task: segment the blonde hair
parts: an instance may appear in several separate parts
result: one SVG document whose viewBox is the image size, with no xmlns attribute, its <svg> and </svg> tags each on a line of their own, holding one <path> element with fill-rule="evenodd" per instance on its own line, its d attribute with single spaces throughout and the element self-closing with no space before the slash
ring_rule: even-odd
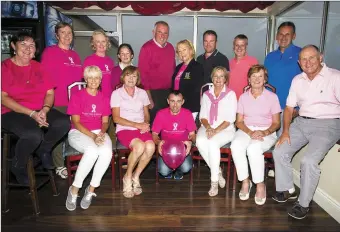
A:
<svg viewBox="0 0 340 232">
<path fill-rule="evenodd" d="M 135 73 L 136 73 L 137 77 L 137 81 L 136 86 L 139 86 L 140 84 L 140 72 L 138 68 L 134 66 L 130 65 L 131 66 L 128 66 L 124 68 L 120 77 L 120 82 L 124 84 L 124 80 L 125 76 Z"/>
<path fill-rule="evenodd" d="M 102 78 L 102 72 L 98 66 L 87 66 L 84 70 L 83 74 L 84 78 L 85 79 L 89 78 L 100 77 L 101 80 Z"/>
<path fill-rule="evenodd" d="M 106 42 L 107 50 L 111 48 L 111 43 L 109 42 L 109 38 L 106 34 L 104 30 L 100 29 L 96 30 L 95 30 L 92 35 L 90 41 L 90 45 L 92 49 L 93 50 L 97 50 L 95 49 L 94 40 L 94 36 L 98 35 L 102 35 L 106 38 Z"/>
<path fill-rule="evenodd" d="M 192 53 L 192 58 L 194 58 L 196 56 L 195 49 L 191 41 L 190 41 L 186 39 L 184 40 L 179 41 L 176 45 L 176 52 L 178 56 L 178 49 L 179 45 L 185 45 L 191 49 L 193 54 Z"/>
<path fill-rule="evenodd" d="M 221 66 L 217 66 L 214 68 L 213 69 L 211 73 L 211 78 L 213 81 L 213 78 L 216 72 L 218 71 L 222 71 L 224 75 L 224 77 L 226 81 L 225 83 L 228 85 L 229 83 L 229 73 L 225 67 Z"/>
<path fill-rule="evenodd" d="M 247 76 L 248 76 L 248 83 L 250 78 L 254 73 L 257 73 L 261 71 L 262 70 L 264 71 L 264 75 L 265 83 L 268 82 L 268 72 L 264 65 L 261 65 L 258 64 L 254 65 L 249 68 Z"/>
</svg>

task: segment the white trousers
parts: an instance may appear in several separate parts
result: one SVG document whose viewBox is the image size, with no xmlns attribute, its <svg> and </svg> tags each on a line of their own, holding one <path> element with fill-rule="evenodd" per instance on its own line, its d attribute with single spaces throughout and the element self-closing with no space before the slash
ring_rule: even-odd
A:
<svg viewBox="0 0 340 232">
<path fill-rule="evenodd" d="M 242 181 L 249 177 L 247 155 L 252 174 L 252 179 L 255 184 L 260 183 L 264 181 L 264 158 L 263 153 L 271 148 L 275 143 L 277 139 L 276 131 L 273 133 L 265 137 L 263 141 L 250 139 L 250 136 L 243 131 L 242 130 L 238 130 L 235 135 L 235 137 L 231 144 L 231 148 L 233 160 L 235 164 L 239 181 Z M 260 127 L 248 126 L 249 129 L 254 130 L 264 130 L 270 127 Z"/>
<path fill-rule="evenodd" d="M 112 143 L 110 138 L 106 132 L 105 135 L 105 140 L 103 144 L 99 146 L 96 145 L 93 139 L 86 135 L 75 129 L 71 129 L 68 135 L 68 140 L 70 145 L 78 151 L 83 153 L 82 158 L 78 166 L 73 184 L 76 188 L 81 188 L 84 180 L 94 166 L 93 173 L 90 185 L 97 188 L 100 184 L 101 180 L 107 169 L 110 164 L 112 157 Z M 92 133 L 98 134 L 101 130 L 93 130 Z"/>
<path fill-rule="evenodd" d="M 206 130 L 204 126 L 201 126 L 197 132 L 196 145 L 201 155 L 209 167 L 211 172 L 211 181 L 214 182 L 218 181 L 218 176 L 220 164 L 220 158 L 221 156 L 220 152 L 220 148 L 231 141 L 233 138 L 235 134 L 235 129 L 230 130 L 224 130 L 213 136 L 212 138 L 208 139 L 206 135 Z"/>
</svg>

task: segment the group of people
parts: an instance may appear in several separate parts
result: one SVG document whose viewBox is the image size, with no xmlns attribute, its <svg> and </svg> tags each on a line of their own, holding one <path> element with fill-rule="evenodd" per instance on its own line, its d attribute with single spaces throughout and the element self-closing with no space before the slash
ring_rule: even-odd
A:
<svg viewBox="0 0 340 232">
<path fill-rule="evenodd" d="M 63 22 L 56 24 L 55 31 L 58 44 L 47 48 L 43 51 L 41 63 L 33 60 L 36 52 L 35 39 L 27 31 L 14 36 L 11 42 L 12 57 L 2 62 L 2 127 L 19 137 L 11 169 L 19 183 L 28 184 L 26 165 L 29 156 L 34 153 L 40 157 L 44 168 L 51 169 L 56 168 L 56 173 L 66 179 L 67 174 L 60 144 L 67 136 L 70 145 L 83 154 L 73 182 L 68 191 L 65 208 L 75 211 L 79 192 L 85 178 L 93 168 L 92 178 L 80 203 L 81 208 L 88 209 L 98 186 L 112 159 L 112 140 L 107 132 L 116 128 L 115 133 L 119 142 L 131 150 L 128 160 L 127 171 L 123 178 L 123 195 L 128 198 L 142 194 L 143 190 L 140 181 L 140 176 L 157 148 L 160 155 L 158 164 L 160 174 L 166 178 L 182 179 L 184 174 L 192 168 L 191 148 L 195 145 L 211 170 L 209 196 L 217 196 L 219 187 L 223 188 L 226 183 L 220 168 L 220 148 L 231 141 L 231 150 L 239 181 L 243 182 L 238 198 L 248 201 L 253 182 L 256 186 L 255 203 L 262 206 L 266 201 L 266 187 L 264 181 L 264 152 L 276 144 L 274 151 L 276 193 L 273 199 L 278 203 L 297 198 L 293 182 L 291 158 L 304 145 L 309 144 L 301 163 L 301 188 L 299 198 L 287 214 L 300 220 L 306 216 L 320 176 L 319 163 L 340 137 L 340 72 L 327 67 L 318 48 L 311 44 L 301 49 L 292 43 L 296 35 L 293 22 L 284 22 L 279 26 L 276 36 L 279 48 L 268 54 L 263 65 L 258 64 L 257 59 L 247 54 L 248 37 L 242 34 L 235 36 L 233 43 L 234 58 L 229 61 L 227 57 L 217 50 L 217 33 L 208 29 L 203 35 L 203 46 L 206 52 L 196 58 L 194 46 L 186 39 L 178 42 L 175 49 L 168 41 L 170 25 L 163 21 L 157 21 L 153 30 L 153 38 L 145 43 L 140 50 L 138 68 L 132 65 L 134 52 L 130 44 L 120 44 L 117 54 L 119 62 L 116 66 L 106 53 L 111 44 L 104 31 L 95 30 L 91 39 L 91 46 L 95 52 L 84 60 L 83 65 L 76 51 L 69 49 L 73 39 L 73 28 L 68 24 Z M 166 165 L 162 158 L 162 144 L 171 138 L 185 143 L 187 157 L 175 171 Z M 86 89 L 71 91 L 71 97 L 67 94 L 68 85 L 85 78 Z M 268 83 L 276 88 L 276 94 L 266 89 Z M 202 86 L 212 82 L 202 95 Z M 181 62 L 176 67 L 175 58 L 176 53 Z M 248 168 L 248 159 L 251 172 L 251 179 Z"/>
</svg>

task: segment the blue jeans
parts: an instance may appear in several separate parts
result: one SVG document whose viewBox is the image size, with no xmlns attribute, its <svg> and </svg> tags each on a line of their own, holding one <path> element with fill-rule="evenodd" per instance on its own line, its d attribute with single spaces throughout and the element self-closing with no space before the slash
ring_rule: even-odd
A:
<svg viewBox="0 0 340 232">
<path fill-rule="evenodd" d="M 179 167 L 175 170 L 178 171 L 182 173 L 182 174 L 186 173 L 190 171 L 192 167 L 192 157 L 189 155 L 188 155 L 180 167 Z M 158 159 L 158 171 L 162 176 L 166 176 L 170 174 L 173 170 L 166 165 L 163 160 L 161 156 Z"/>
</svg>

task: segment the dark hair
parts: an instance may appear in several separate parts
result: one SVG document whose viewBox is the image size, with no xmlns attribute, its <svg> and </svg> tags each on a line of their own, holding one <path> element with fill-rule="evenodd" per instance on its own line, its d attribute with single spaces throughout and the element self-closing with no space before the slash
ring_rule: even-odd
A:
<svg viewBox="0 0 340 232">
<path fill-rule="evenodd" d="M 278 28 L 278 32 L 282 27 L 289 26 L 287 27 L 292 27 L 293 31 L 294 34 L 296 29 L 296 28 L 294 23 L 290 21 L 286 21 L 286 22 L 281 23 L 279 27 Z"/>
<path fill-rule="evenodd" d="M 213 30 L 208 30 L 204 32 L 203 37 L 203 41 L 206 34 L 207 35 L 214 35 L 216 39 L 217 42 L 217 35 L 215 31 Z"/>
<path fill-rule="evenodd" d="M 59 29 L 66 27 L 69 27 L 71 29 L 73 37 L 74 37 L 74 31 L 72 25 L 66 22 L 58 22 L 55 26 L 55 35 L 57 36 Z"/>
<path fill-rule="evenodd" d="M 170 95 L 174 95 L 177 96 L 182 95 L 182 96 L 184 100 L 184 95 L 178 90 L 174 90 L 172 89 L 168 96 L 169 99 Z"/>
<path fill-rule="evenodd" d="M 34 35 L 33 36 L 32 32 L 25 30 L 20 30 L 17 34 L 12 37 L 10 43 L 10 55 L 13 57 L 15 55 L 15 51 L 12 47 L 11 44 L 12 42 L 15 46 L 17 42 L 21 42 L 26 40 L 29 39 L 33 39 L 33 40 L 35 44 L 36 50 L 35 55 L 37 55 L 38 49 L 37 42 Z"/>
<path fill-rule="evenodd" d="M 121 44 L 118 48 L 117 53 L 117 57 L 119 54 L 121 49 L 124 48 L 124 47 L 129 49 L 131 54 L 134 56 L 134 52 L 131 45 L 126 43 Z M 118 57 L 119 62 L 121 62 L 121 59 Z"/>
<path fill-rule="evenodd" d="M 234 40 L 239 39 L 244 40 L 248 40 L 248 37 L 246 35 L 242 34 L 238 34 L 234 39 Z"/>
</svg>

